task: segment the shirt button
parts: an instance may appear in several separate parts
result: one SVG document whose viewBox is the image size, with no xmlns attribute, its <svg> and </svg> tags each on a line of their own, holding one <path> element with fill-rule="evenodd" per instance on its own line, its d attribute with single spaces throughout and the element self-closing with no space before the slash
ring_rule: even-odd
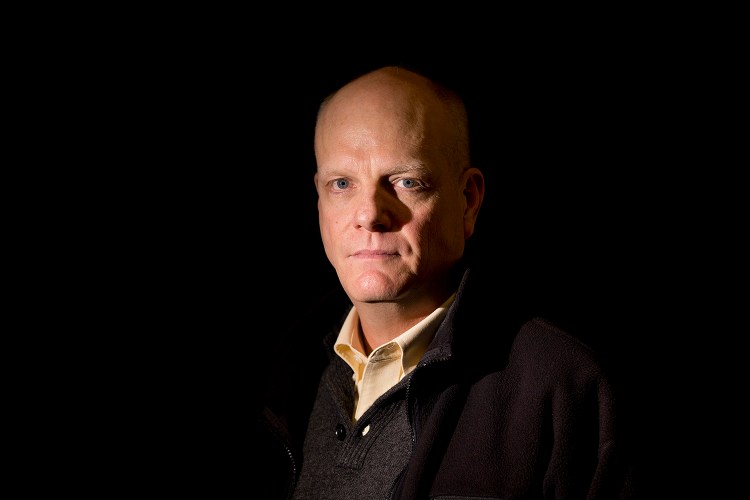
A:
<svg viewBox="0 0 750 500">
<path fill-rule="evenodd" d="M 346 430 L 344 426 L 344 425 L 340 423 L 336 425 L 335 432 L 336 438 L 341 441 L 345 440 L 346 434 Z"/>
</svg>

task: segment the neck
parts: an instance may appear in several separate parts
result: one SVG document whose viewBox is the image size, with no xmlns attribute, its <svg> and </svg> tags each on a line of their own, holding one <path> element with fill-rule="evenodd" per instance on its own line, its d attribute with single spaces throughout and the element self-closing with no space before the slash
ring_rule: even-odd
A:
<svg viewBox="0 0 750 500">
<path fill-rule="evenodd" d="M 376 303 L 358 302 L 354 303 L 359 316 L 359 324 L 361 340 L 364 354 L 368 355 L 380 346 L 394 339 L 424 319 L 447 300 L 450 295 L 423 302 L 416 306 L 405 307 L 403 303 L 397 302 L 380 302 Z"/>
</svg>

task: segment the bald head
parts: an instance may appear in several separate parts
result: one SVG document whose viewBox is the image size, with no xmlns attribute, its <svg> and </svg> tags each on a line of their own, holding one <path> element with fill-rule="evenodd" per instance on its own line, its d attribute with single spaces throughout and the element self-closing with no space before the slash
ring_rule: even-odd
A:
<svg viewBox="0 0 750 500">
<path fill-rule="evenodd" d="M 390 132 L 400 135 L 407 143 L 416 148 L 427 147 L 444 156 L 448 163 L 459 172 L 470 166 L 470 161 L 467 116 L 464 104 L 458 95 L 421 75 L 400 67 L 390 66 L 370 72 L 350 82 L 324 100 L 319 110 L 315 133 L 315 147 L 317 156 L 323 140 L 330 132 L 340 133 L 343 127 L 347 127 L 347 134 L 352 135 L 383 123 L 398 123 L 398 127 Z"/>
<path fill-rule="evenodd" d="M 345 290 L 358 309 L 363 332 L 375 345 L 404 331 L 436 309 L 454 292 L 453 270 L 463 255 L 466 241 L 473 232 L 484 193 L 483 174 L 469 164 L 466 109 L 458 96 L 418 74 L 397 67 L 387 67 L 367 74 L 345 85 L 321 104 L 315 130 L 315 150 L 317 169 L 314 179 L 317 192 L 320 231 L 326 254 L 333 265 Z M 396 322 L 383 322 L 383 317 L 398 318 Z"/>
</svg>

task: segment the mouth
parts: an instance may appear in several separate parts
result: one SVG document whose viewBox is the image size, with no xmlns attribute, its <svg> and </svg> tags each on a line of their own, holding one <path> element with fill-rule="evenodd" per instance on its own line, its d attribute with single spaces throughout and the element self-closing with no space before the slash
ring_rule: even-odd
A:
<svg viewBox="0 0 750 500">
<path fill-rule="evenodd" d="M 395 257 L 399 255 L 399 253 L 395 251 L 377 250 L 360 250 L 353 253 L 352 256 L 357 258 L 368 259 L 381 259 L 386 258 Z"/>
</svg>

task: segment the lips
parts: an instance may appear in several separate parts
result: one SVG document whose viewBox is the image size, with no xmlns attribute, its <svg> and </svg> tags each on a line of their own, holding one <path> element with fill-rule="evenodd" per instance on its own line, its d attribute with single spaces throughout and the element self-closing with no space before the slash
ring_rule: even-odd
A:
<svg viewBox="0 0 750 500">
<path fill-rule="evenodd" d="M 358 250 L 351 255 L 355 257 L 366 258 L 378 258 L 396 256 L 400 254 L 397 251 L 381 250 L 363 249 L 365 250 Z"/>
</svg>

